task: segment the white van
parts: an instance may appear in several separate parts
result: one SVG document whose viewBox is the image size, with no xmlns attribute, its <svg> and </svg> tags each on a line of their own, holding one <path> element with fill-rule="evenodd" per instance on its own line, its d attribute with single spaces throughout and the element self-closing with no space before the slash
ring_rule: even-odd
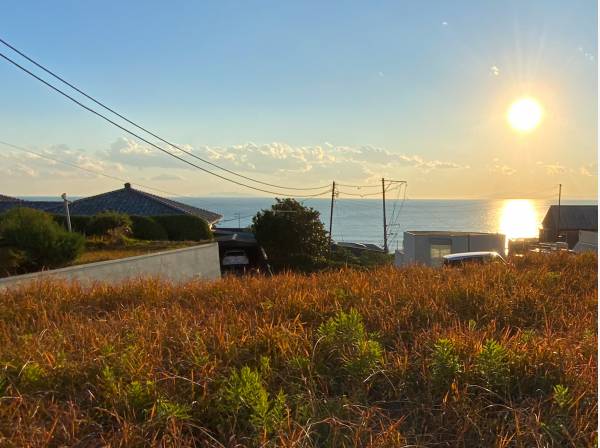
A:
<svg viewBox="0 0 600 448">
<path fill-rule="evenodd" d="M 451 254 L 443 256 L 443 266 L 458 266 L 467 263 L 480 263 L 480 264 L 492 262 L 499 262 L 506 265 L 506 262 L 502 256 L 496 252 L 490 251 L 483 251 L 479 252 L 468 252 Z"/>
</svg>

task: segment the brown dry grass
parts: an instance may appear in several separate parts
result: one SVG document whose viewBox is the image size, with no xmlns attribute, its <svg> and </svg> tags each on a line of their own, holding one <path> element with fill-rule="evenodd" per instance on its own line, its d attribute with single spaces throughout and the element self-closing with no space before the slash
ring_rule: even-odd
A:
<svg viewBox="0 0 600 448">
<path fill-rule="evenodd" d="M 198 282 L 178 286 L 149 279 L 116 286 L 99 286 L 85 290 L 76 285 L 48 283 L 0 294 L 0 357 L 3 367 L 0 382 L 0 444 L 4 446 L 327 446 L 460 446 L 469 447 L 594 446 L 597 436 L 597 334 L 597 262 L 595 256 L 558 256 L 517 259 L 511 268 L 496 265 L 437 270 L 419 267 L 402 270 L 387 268 L 364 272 L 348 270 L 305 276 L 281 275 L 270 278 L 228 278 L 214 283 Z M 365 323 L 339 327 L 332 339 L 321 325 L 341 312 L 357 311 Z M 456 361 L 458 369 L 449 376 L 440 361 L 440 340 L 447 340 L 453 351 L 449 365 Z M 502 347 L 483 363 L 482 346 L 492 338 Z"/>
</svg>

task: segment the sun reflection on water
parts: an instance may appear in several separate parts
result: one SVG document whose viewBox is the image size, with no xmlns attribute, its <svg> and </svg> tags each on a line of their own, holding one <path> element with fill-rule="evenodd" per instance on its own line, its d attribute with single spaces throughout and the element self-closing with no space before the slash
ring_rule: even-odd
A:
<svg viewBox="0 0 600 448">
<path fill-rule="evenodd" d="M 531 200 L 521 199 L 517 200 L 505 200 L 500 215 L 500 232 L 506 235 L 508 239 L 515 238 L 526 238 L 538 236 L 540 221 L 535 206 Z"/>
</svg>

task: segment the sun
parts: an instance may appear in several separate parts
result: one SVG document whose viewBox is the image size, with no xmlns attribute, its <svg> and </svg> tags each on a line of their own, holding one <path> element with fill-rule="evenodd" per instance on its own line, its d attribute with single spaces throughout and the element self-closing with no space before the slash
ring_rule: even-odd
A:
<svg viewBox="0 0 600 448">
<path fill-rule="evenodd" d="M 537 100 L 528 97 L 519 99 L 512 103 L 507 113 L 507 118 L 511 127 L 517 131 L 522 132 L 531 132 L 538 126 L 542 119 L 543 111 L 541 106 Z"/>
</svg>

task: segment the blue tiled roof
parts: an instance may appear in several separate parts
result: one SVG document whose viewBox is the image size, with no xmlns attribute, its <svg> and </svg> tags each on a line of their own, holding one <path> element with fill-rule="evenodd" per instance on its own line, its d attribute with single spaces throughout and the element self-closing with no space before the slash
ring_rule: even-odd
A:
<svg viewBox="0 0 600 448">
<path fill-rule="evenodd" d="M 0 213 L 3 213 L 13 208 L 18 207 L 23 207 L 46 211 L 50 211 L 59 208 L 63 207 L 63 201 L 34 201 L 20 200 L 15 198 L 11 198 L 14 200 L 6 200 L 7 196 L 3 196 L 0 200 Z"/>
<path fill-rule="evenodd" d="M 89 216 L 106 211 L 114 211 L 136 216 L 151 216 L 184 214 L 197 216 L 212 224 L 220 220 L 222 215 L 175 201 L 138 190 L 126 185 L 125 188 L 73 201 L 70 205 L 70 213 L 74 216 Z M 48 211 L 63 214 L 62 205 Z"/>
</svg>

